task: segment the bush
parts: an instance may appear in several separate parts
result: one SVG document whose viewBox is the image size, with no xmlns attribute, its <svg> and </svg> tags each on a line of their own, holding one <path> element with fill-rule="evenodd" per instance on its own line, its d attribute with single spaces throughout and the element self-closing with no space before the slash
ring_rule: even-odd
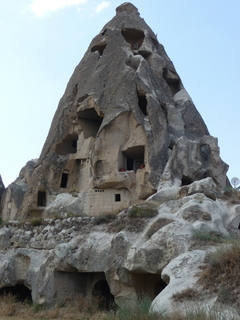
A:
<svg viewBox="0 0 240 320">
<path fill-rule="evenodd" d="M 193 232 L 193 240 L 194 240 L 200 244 L 204 245 L 206 244 L 211 245 L 209 244 L 223 243 L 227 241 L 228 239 L 215 232 L 208 232 L 194 229 Z"/>
<path fill-rule="evenodd" d="M 206 268 L 201 272 L 199 281 L 203 286 L 203 288 L 217 293 L 218 295 L 218 300 L 226 304 L 234 304 L 240 307 L 240 280 L 239 276 L 240 272 L 240 241 L 233 241 L 232 243 L 219 248 L 214 252 L 208 254 Z"/>
<path fill-rule="evenodd" d="M 224 199 L 233 204 L 240 204 L 240 191 L 237 189 L 233 189 L 235 188 L 227 187 L 229 188 L 225 188 L 223 195 Z"/>
<path fill-rule="evenodd" d="M 128 216 L 131 218 L 150 218 L 155 217 L 158 213 L 158 205 L 151 203 L 146 202 L 145 204 L 137 205 L 132 206 L 128 211 Z"/>
<path fill-rule="evenodd" d="M 115 217 L 113 214 L 102 214 L 96 217 L 94 217 L 93 222 L 94 224 L 98 225 L 111 222 Z"/>
<path fill-rule="evenodd" d="M 155 313 L 149 313 L 151 302 L 150 298 L 144 295 L 142 299 L 133 300 L 127 304 L 124 305 L 120 307 L 117 311 L 117 319 L 122 320 L 157 320 L 159 319 L 159 315 Z"/>
<path fill-rule="evenodd" d="M 30 222 L 32 226 L 36 227 L 37 226 L 41 226 L 43 221 L 42 218 L 36 218 L 34 219 Z"/>
</svg>

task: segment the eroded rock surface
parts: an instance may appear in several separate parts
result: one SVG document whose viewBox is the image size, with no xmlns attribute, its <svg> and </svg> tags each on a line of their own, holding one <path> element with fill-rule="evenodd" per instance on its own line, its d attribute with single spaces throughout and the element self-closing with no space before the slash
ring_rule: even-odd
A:
<svg viewBox="0 0 240 320">
<path fill-rule="evenodd" d="M 219 197 L 228 183 L 226 176 L 228 166 L 221 160 L 216 138 L 210 136 L 206 126 L 185 89 L 179 76 L 167 54 L 153 32 L 140 16 L 137 8 L 130 3 L 124 3 L 116 9 L 116 15 L 91 42 L 87 51 L 71 77 L 54 117 L 50 130 L 39 159 L 29 161 L 21 171 L 18 179 L 5 190 L 2 197 L 2 217 L 6 224 L 0 229 L 0 288 L 13 287 L 20 283 L 29 288 L 34 302 L 51 304 L 64 301 L 79 294 L 88 295 L 104 287 L 105 299 L 112 298 L 118 304 L 135 298 L 146 292 L 153 301 L 152 310 L 160 312 L 173 309 L 175 304 L 171 297 L 178 291 L 197 286 L 197 273 L 209 248 L 195 248 L 195 232 L 206 232 L 229 238 L 229 230 L 239 236 L 240 214 L 239 206 L 225 204 Z"/>
<path fill-rule="evenodd" d="M 167 200 L 161 204 L 154 202 L 146 203 L 124 210 L 118 215 L 101 221 L 99 217 L 67 217 L 20 223 L 16 221 L 11 221 L 0 229 L 0 247 L 1 251 L 0 268 L 0 288 L 13 287 L 22 282 L 31 291 L 33 302 L 51 304 L 71 298 L 79 294 L 87 295 L 93 293 L 94 287 L 102 283 L 107 283 L 116 303 L 120 304 L 135 298 L 144 293 L 150 296 L 153 301 L 152 310 L 162 312 L 168 310 L 173 310 L 176 305 L 171 297 L 175 294 L 189 288 L 201 290 L 200 286 L 197 281 L 201 266 L 208 251 L 214 249 L 213 245 L 197 248 L 195 234 L 199 232 L 211 233 L 225 238 L 229 237 L 229 230 L 238 229 L 239 214 L 238 206 L 229 210 L 229 206 L 218 200 L 213 200 L 206 196 L 203 191 L 175 200 Z M 202 185 L 200 181 L 198 186 L 191 184 L 188 188 L 201 189 Z M 232 216 L 228 215 L 232 209 Z M 137 217 L 141 211 L 141 218 Z M 216 302 L 213 298 L 212 305 Z"/>
<path fill-rule="evenodd" d="M 63 207 L 69 207 L 69 198 L 63 193 L 75 195 L 76 199 L 69 209 L 72 213 L 79 214 L 84 213 L 92 216 L 108 212 L 118 212 L 142 199 L 146 199 L 160 189 L 185 184 L 211 176 L 219 189 L 226 187 L 227 165 L 220 160 L 217 139 L 210 136 L 205 124 L 185 89 L 179 76 L 163 47 L 158 41 L 154 33 L 140 16 L 137 8 L 130 3 L 124 3 L 116 9 L 116 16 L 104 26 L 100 32 L 92 41 L 82 60 L 77 66 L 60 101 L 40 157 L 37 161 L 31 160 L 22 170 L 18 179 L 8 190 L 3 200 L 3 219 L 43 217 L 52 217 L 53 207 L 58 207 L 59 196 Z"/>
</svg>

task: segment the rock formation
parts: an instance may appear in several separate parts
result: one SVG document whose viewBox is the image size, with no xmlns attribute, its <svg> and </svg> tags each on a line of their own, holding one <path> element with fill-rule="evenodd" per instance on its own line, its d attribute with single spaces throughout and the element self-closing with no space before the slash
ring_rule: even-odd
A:
<svg viewBox="0 0 240 320">
<path fill-rule="evenodd" d="M 210 137 L 206 126 L 188 94 L 184 88 L 180 78 L 162 46 L 158 41 L 154 33 L 139 15 L 138 10 L 132 4 L 126 3 L 116 9 L 116 15 L 92 41 L 86 53 L 74 72 L 61 99 L 41 154 L 36 164 L 31 160 L 21 172 L 19 178 L 8 190 L 2 215 L 6 219 L 41 217 L 50 217 L 54 208 L 59 205 L 60 197 L 63 208 L 77 214 L 97 215 L 108 212 L 117 212 L 135 203 L 140 199 L 146 199 L 164 186 L 179 186 L 211 176 L 219 188 L 225 188 L 227 165 L 221 161 L 216 139 Z M 75 198 L 70 201 L 66 195 L 75 193 Z M 66 198 L 65 205 L 62 201 Z"/>
<path fill-rule="evenodd" d="M 210 136 L 206 126 L 185 89 L 171 61 L 153 32 L 139 15 L 137 8 L 130 3 L 124 3 L 116 9 L 116 15 L 91 42 L 87 51 L 71 77 L 54 117 L 50 130 L 39 159 L 29 161 L 21 171 L 18 179 L 7 188 L 2 198 L 2 219 L 9 222 L 0 230 L 1 261 L 0 266 L 0 287 L 5 288 L 24 284 L 31 292 L 33 302 L 50 304 L 78 293 L 90 294 L 99 286 L 107 286 L 106 296 L 111 297 L 118 304 L 145 292 L 151 297 L 153 310 L 161 311 L 172 306 L 171 295 L 187 286 L 195 286 L 197 267 L 202 264 L 207 251 L 191 249 L 194 230 L 203 230 L 229 236 L 228 229 L 232 227 L 238 230 L 239 222 L 239 208 L 233 208 L 230 215 L 226 205 L 217 198 L 228 183 L 226 176 L 228 166 L 221 160 L 216 138 Z M 181 264 L 181 274 L 176 268 Z M 143 213 L 143 218 L 139 217 L 139 211 Z M 135 206 L 142 199 L 142 204 Z"/>
<path fill-rule="evenodd" d="M 0 201 L 3 193 L 4 193 L 5 189 L 5 187 L 3 183 L 1 175 L 0 176 Z"/>
</svg>

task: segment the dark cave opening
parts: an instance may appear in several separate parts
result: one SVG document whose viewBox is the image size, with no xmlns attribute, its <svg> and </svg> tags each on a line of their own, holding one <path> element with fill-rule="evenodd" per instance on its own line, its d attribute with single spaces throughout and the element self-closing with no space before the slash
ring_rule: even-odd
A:
<svg viewBox="0 0 240 320">
<path fill-rule="evenodd" d="M 147 110 L 147 104 L 148 104 L 147 100 L 146 95 L 142 94 L 138 94 L 138 104 L 140 109 L 144 115 L 145 116 L 147 116 L 148 115 Z"/>
<path fill-rule="evenodd" d="M 161 278 L 161 274 L 138 273 L 132 273 L 131 276 L 132 280 L 132 284 L 135 289 L 137 294 L 139 298 L 144 298 L 142 297 L 147 296 L 152 300 L 168 285 Z"/>
<path fill-rule="evenodd" d="M 92 292 L 93 297 L 98 300 L 98 305 L 100 310 L 109 310 L 114 309 L 116 305 L 115 306 L 114 300 L 114 296 L 111 294 L 110 289 L 106 280 L 99 280 L 94 286 Z"/>
<path fill-rule="evenodd" d="M 192 179 L 188 177 L 183 175 L 182 178 L 182 186 L 189 185 L 194 181 Z"/>
<path fill-rule="evenodd" d="M 61 143 L 57 144 L 56 148 L 55 152 L 59 155 L 73 154 L 77 152 L 77 145 L 78 135 L 76 134 L 69 134 Z"/>
<path fill-rule="evenodd" d="M 4 287 L 0 289 L 0 296 L 10 294 L 16 297 L 17 301 L 22 302 L 26 301 L 31 302 L 32 302 L 32 299 L 31 290 L 28 288 L 23 284 L 16 284 L 18 285 Z"/>
<path fill-rule="evenodd" d="M 104 51 L 107 45 L 105 42 L 104 44 L 102 44 L 96 45 L 91 48 L 91 52 L 95 52 L 98 51 L 99 53 L 99 57 L 102 57 Z"/>
<path fill-rule="evenodd" d="M 65 173 L 63 172 L 62 174 L 60 188 L 67 188 L 67 185 L 69 173 Z"/>
<path fill-rule="evenodd" d="M 38 194 L 37 202 L 37 206 L 40 206 L 45 207 L 46 205 L 46 192 L 44 191 L 39 191 Z"/>
<path fill-rule="evenodd" d="M 133 29 L 129 29 L 123 28 L 121 33 L 125 40 L 127 42 L 131 45 L 131 49 L 134 50 L 138 50 L 142 45 L 145 36 L 143 31 L 141 30 Z"/>
</svg>

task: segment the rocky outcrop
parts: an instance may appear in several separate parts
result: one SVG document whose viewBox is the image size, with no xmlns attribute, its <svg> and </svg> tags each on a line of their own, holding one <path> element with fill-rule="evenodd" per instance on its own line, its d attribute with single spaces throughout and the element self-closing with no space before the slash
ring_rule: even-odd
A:
<svg viewBox="0 0 240 320">
<path fill-rule="evenodd" d="M 213 246 L 197 248 L 195 244 L 195 234 L 199 231 L 224 237 L 229 237 L 229 230 L 235 229 L 238 234 L 239 219 L 238 205 L 230 209 L 223 201 L 209 199 L 208 194 L 207 181 L 209 188 L 213 182 L 208 177 L 204 184 L 195 182 L 189 186 L 189 193 L 194 193 L 175 200 L 168 200 L 160 204 L 156 202 L 146 202 L 123 211 L 118 215 L 101 217 L 73 216 L 63 218 L 47 219 L 40 221 L 36 219 L 22 224 L 16 221 L 11 221 L 1 229 L 0 238 L 1 253 L 0 266 L 0 287 L 13 287 L 22 282 L 31 291 L 33 302 L 52 304 L 59 300 L 63 301 L 78 294 L 91 294 L 98 283 L 107 283 L 116 303 L 119 304 L 135 298 L 143 293 L 148 294 L 153 301 L 152 309 L 159 312 L 174 309 L 175 303 L 171 297 L 176 293 L 191 288 L 195 290 L 201 288 L 197 281 L 199 272 L 207 252 L 213 250 Z M 177 194 L 181 194 L 183 190 L 178 190 Z M 213 306 L 216 299 L 212 299 Z"/>
<path fill-rule="evenodd" d="M 0 199 L 1 201 L 1 197 L 4 192 L 5 188 L 5 187 L 3 183 L 1 175 L 0 176 Z"/>
<path fill-rule="evenodd" d="M 76 68 L 59 103 L 47 138 L 37 163 L 30 161 L 20 174 L 19 178 L 9 189 L 3 200 L 3 218 L 8 219 L 41 217 L 50 218 L 53 207 L 57 207 L 60 199 L 63 207 L 69 206 L 67 194 L 74 194 L 76 198 L 71 208 L 75 214 L 85 213 L 92 216 L 108 212 L 118 212 L 142 199 L 146 199 L 160 189 L 187 184 L 210 176 L 220 189 L 225 188 L 227 166 L 220 158 L 216 139 L 210 136 L 205 124 L 185 89 L 179 76 L 163 47 L 158 41 L 154 33 L 140 16 L 136 7 L 129 3 L 125 3 L 116 9 L 116 16 L 104 26 L 100 32 L 91 42 L 83 58 Z"/>
<path fill-rule="evenodd" d="M 239 206 L 231 206 L 220 200 L 223 189 L 229 184 L 226 175 L 228 166 L 221 160 L 216 138 L 210 136 L 206 126 L 185 89 L 179 76 L 167 54 L 153 32 L 140 16 L 137 8 L 130 3 L 124 3 L 116 9 L 116 15 L 91 42 L 87 51 L 71 77 L 54 117 L 50 130 L 39 159 L 29 161 L 21 171 L 18 179 L 7 188 L 2 197 L 2 217 L 5 222 L 0 231 L 0 289 L 9 288 L 22 284 L 30 290 L 33 301 L 40 304 L 62 302 L 79 294 L 84 295 L 92 294 L 97 290 L 103 292 L 105 299 L 114 299 L 117 305 L 146 293 L 152 300 L 152 310 L 159 312 L 174 309 L 176 304 L 171 297 L 179 291 L 198 286 L 197 274 L 207 252 L 215 249 L 210 246 L 195 248 L 195 232 L 203 232 L 229 238 L 229 230 L 239 235 L 240 215 Z M 217 299 L 214 295 L 209 304 L 213 305 Z"/>
</svg>

